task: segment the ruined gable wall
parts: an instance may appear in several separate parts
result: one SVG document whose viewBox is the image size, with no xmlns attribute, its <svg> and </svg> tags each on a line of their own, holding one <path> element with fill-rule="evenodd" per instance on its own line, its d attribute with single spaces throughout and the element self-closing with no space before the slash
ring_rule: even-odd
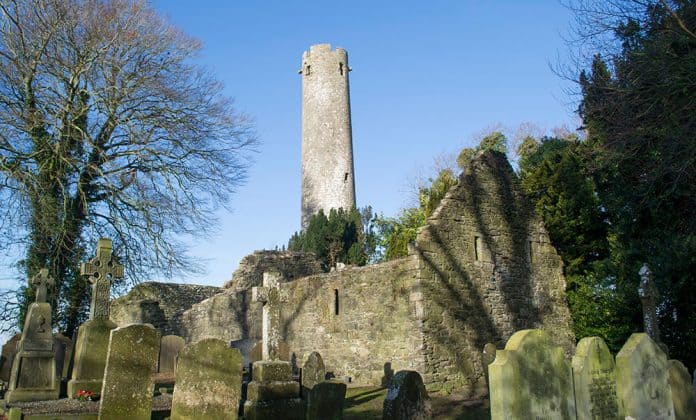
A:
<svg viewBox="0 0 696 420">
<path fill-rule="evenodd" d="M 528 328 L 542 328 L 550 332 L 558 344 L 570 352 L 574 343 L 565 296 L 565 283 L 561 259 L 551 245 L 542 223 L 520 192 L 517 179 L 505 157 L 501 154 L 490 152 L 478 157 L 462 174 L 458 184 L 450 190 L 426 225 L 418 234 L 416 249 L 419 261 L 424 310 L 425 357 L 426 367 L 424 378 L 430 390 L 466 389 L 472 394 L 487 394 L 481 351 L 485 344 L 491 342 L 502 348 L 509 337 L 517 330 Z"/>
<path fill-rule="evenodd" d="M 173 334 L 180 335 L 180 317 L 182 313 L 193 305 L 220 292 L 220 288 L 212 286 L 153 282 L 147 282 L 136 285 L 128 294 L 112 300 L 110 308 L 110 319 L 120 326 L 132 323 L 150 323 L 164 335 Z"/>
<path fill-rule="evenodd" d="M 300 364 L 310 352 L 317 351 L 323 356 L 327 371 L 338 377 L 349 376 L 355 383 L 369 385 L 382 385 L 385 375 L 385 365 L 395 371 L 406 369 L 423 371 L 423 360 L 420 354 L 423 341 L 419 323 L 413 315 L 416 309 L 412 297 L 417 285 L 417 261 L 413 256 L 402 259 L 366 267 L 352 267 L 339 271 L 300 279 L 283 285 L 290 295 L 290 301 L 283 306 L 283 328 L 281 334 Z M 338 316 L 335 312 L 335 292 L 338 292 Z"/>
</svg>

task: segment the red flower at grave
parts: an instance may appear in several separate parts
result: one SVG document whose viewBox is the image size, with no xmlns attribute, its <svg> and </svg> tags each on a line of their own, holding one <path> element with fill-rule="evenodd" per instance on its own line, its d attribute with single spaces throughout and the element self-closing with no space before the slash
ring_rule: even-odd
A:
<svg viewBox="0 0 696 420">
<path fill-rule="evenodd" d="M 77 400 L 86 401 L 93 401 L 97 400 L 99 396 L 94 392 L 93 391 L 85 390 L 78 390 L 75 396 Z"/>
</svg>

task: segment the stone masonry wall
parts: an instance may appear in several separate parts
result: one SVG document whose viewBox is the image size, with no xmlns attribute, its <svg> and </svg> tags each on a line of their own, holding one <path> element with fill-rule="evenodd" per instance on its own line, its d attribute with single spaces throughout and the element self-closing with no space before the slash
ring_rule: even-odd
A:
<svg viewBox="0 0 696 420">
<path fill-rule="evenodd" d="M 180 318 L 184 310 L 189 309 L 192 305 L 212 296 L 220 291 L 219 287 L 170 283 L 146 282 L 137 285 L 127 294 L 112 301 L 110 308 L 110 319 L 121 326 L 131 323 L 150 323 L 164 335 L 172 334 L 181 335 L 182 328 Z"/>
<path fill-rule="evenodd" d="M 229 288 L 237 290 L 245 290 L 262 284 L 263 272 L 273 270 L 281 273 L 284 281 L 291 281 L 297 278 L 304 277 L 322 272 L 321 264 L 313 253 L 307 252 L 261 250 L 263 251 L 257 251 L 243 258 L 240 262 L 238 269 L 234 272 L 231 280 L 224 285 L 224 288 Z"/>
<path fill-rule="evenodd" d="M 516 178 L 504 155 L 490 152 L 478 157 L 462 174 L 458 185 L 450 190 L 426 225 L 418 234 L 416 248 L 420 264 L 424 311 L 425 356 L 426 369 L 424 379 L 430 390 L 465 390 L 472 394 L 487 394 L 481 351 L 485 344 L 491 342 L 502 348 L 509 337 L 518 329 L 541 328 L 550 332 L 557 343 L 570 352 L 574 342 L 566 300 L 562 261 L 551 244 L 541 221 L 521 194 Z"/>
<path fill-rule="evenodd" d="M 416 308 L 411 299 L 417 284 L 416 258 L 410 257 L 390 262 L 366 267 L 352 267 L 330 273 L 303 278 L 283 285 L 289 292 L 291 299 L 283 308 L 283 328 L 282 335 L 300 364 L 310 352 L 317 351 L 322 355 L 327 371 L 338 377 L 348 376 L 357 384 L 384 384 L 391 372 L 406 369 L 423 371 L 423 360 L 420 355 L 423 339 L 419 322 L 414 315 Z"/>
</svg>

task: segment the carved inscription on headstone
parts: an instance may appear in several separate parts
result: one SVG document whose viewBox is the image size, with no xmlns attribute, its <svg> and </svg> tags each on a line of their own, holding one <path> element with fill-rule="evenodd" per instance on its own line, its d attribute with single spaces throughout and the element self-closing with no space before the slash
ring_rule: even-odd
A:
<svg viewBox="0 0 696 420">
<path fill-rule="evenodd" d="M 618 397 L 616 391 L 615 363 L 609 349 L 600 337 L 586 337 L 579 341 L 576 353 L 572 361 L 574 376 L 577 415 L 579 420 L 590 419 L 619 419 Z"/>
</svg>

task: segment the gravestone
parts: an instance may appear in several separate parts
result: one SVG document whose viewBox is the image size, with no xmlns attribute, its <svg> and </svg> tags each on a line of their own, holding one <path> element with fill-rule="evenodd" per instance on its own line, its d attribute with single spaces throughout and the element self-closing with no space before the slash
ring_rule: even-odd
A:
<svg viewBox="0 0 696 420">
<path fill-rule="evenodd" d="M 14 359 L 7 393 L 5 397 L 5 402 L 52 400 L 59 399 L 60 379 L 57 375 L 53 338 L 51 326 L 51 306 L 46 301 L 48 287 L 53 285 L 53 280 L 48 274 L 48 269 L 41 269 L 39 273 L 32 278 L 31 282 L 36 288 L 36 301 L 29 306 L 17 354 Z"/>
<path fill-rule="evenodd" d="M 572 370 L 569 362 L 565 360 L 562 348 L 554 345 L 547 332 L 535 329 L 517 331 L 508 341 L 504 350 L 497 350 L 495 361 L 489 365 L 491 419 L 495 420 L 512 418 L 527 419 L 575 419 L 575 402 L 573 388 Z"/>
<path fill-rule="evenodd" d="M 247 384 L 247 399 L 244 404 L 244 420 L 262 420 L 275 418 L 292 419 L 304 419 L 304 408 L 303 401 L 299 398 L 300 384 L 292 379 L 292 368 L 290 362 L 275 360 L 268 361 L 264 360 L 252 364 L 252 381 Z"/>
<path fill-rule="evenodd" d="M 308 392 L 310 390 L 317 384 L 324 381 L 326 373 L 325 366 L 321 355 L 317 352 L 312 352 L 305 361 L 301 373 L 301 377 L 302 393 Z"/>
<path fill-rule="evenodd" d="M 2 351 L 0 367 L 0 380 L 8 384 L 10 378 L 12 366 L 15 356 L 19 348 L 19 343 L 21 339 L 21 333 L 13 335 L 3 346 Z"/>
<path fill-rule="evenodd" d="M 299 396 L 300 385 L 293 380 L 291 363 L 279 360 L 280 334 L 280 305 L 288 300 L 287 293 L 279 288 L 280 273 L 267 273 L 263 273 L 263 287 L 252 287 L 252 301 L 263 303 L 262 341 L 262 361 L 254 362 L 252 366 L 252 381 L 247 384 L 247 399 L 244 405 L 244 418 L 250 420 L 275 418 L 294 419 L 302 419 L 304 415 L 304 405 Z"/>
<path fill-rule="evenodd" d="M 156 366 L 160 341 L 160 333 L 149 324 L 132 324 L 111 330 L 108 348 L 108 354 L 105 368 L 99 408 L 99 419 L 108 420 L 126 419 L 133 420 L 150 420 L 151 416 L 154 385 L 151 375 Z"/>
<path fill-rule="evenodd" d="M 669 382 L 672 395 L 672 399 L 676 420 L 689 420 L 696 419 L 696 400 L 693 394 L 691 378 L 687 369 L 679 360 L 668 360 L 669 372 Z"/>
<path fill-rule="evenodd" d="M 73 344 L 72 340 L 60 333 L 56 333 L 54 336 L 54 350 L 56 361 L 56 365 L 58 372 L 58 377 L 62 379 L 70 376 L 69 367 L 71 360 L 73 348 Z"/>
<path fill-rule="evenodd" d="M 675 418 L 668 378 L 668 365 L 666 355 L 646 333 L 633 333 L 616 356 L 617 386 L 617 391 L 626 416 L 630 416 L 636 419 L 650 419 L 671 420 Z"/>
<path fill-rule="evenodd" d="M 346 383 L 338 381 L 329 380 L 317 383 L 308 391 L 303 391 L 303 398 L 305 401 L 305 420 L 341 420 L 343 417 L 343 408 L 347 387 Z"/>
<path fill-rule="evenodd" d="M 71 379 L 68 383 L 68 398 L 74 398 L 77 392 L 81 390 L 91 391 L 97 394 L 101 392 L 103 376 L 107 357 L 107 352 L 111 331 L 118 326 L 108 318 L 109 314 L 110 280 L 123 277 L 123 268 L 112 255 L 112 243 L 110 239 L 103 238 L 98 241 L 96 257 L 81 266 L 81 275 L 86 276 L 92 285 L 92 294 L 90 310 L 90 319 L 79 327 L 76 341 Z"/>
<path fill-rule="evenodd" d="M 228 347 L 225 342 L 213 338 L 209 338 L 187 346 L 179 354 L 179 360 L 176 373 L 176 383 L 173 396 L 171 415 L 171 420 L 194 420 L 237 419 L 242 383 L 242 356 L 238 349 Z"/>
<path fill-rule="evenodd" d="M 573 376 L 575 388 L 575 401 L 578 420 L 604 419 L 609 420 L 621 418 L 620 414 L 619 403 L 616 387 L 616 376 L 614 359 L 604 341 L 598 337 L 585 337 L 578 343 L 576 353 L 572 360 Z"/>
<path fill-rule="evenodd" d="M 398 371 L 390 382 L 387 394 L 383 404 L 383 420 L 424 420 L 432 418 L 431 408 L 429 398 L 421 377 L 416 371 Z"/>
<path fill-rule="evenodd" d="M 174 335 L 168 335 L 161 338 L 158 368 L 158 372 L 163 373 L 174 373 L 177 362 L 177 357 L 179 353 L 185 346 L 185 341 L 182 337 Z"/>
</svg>

